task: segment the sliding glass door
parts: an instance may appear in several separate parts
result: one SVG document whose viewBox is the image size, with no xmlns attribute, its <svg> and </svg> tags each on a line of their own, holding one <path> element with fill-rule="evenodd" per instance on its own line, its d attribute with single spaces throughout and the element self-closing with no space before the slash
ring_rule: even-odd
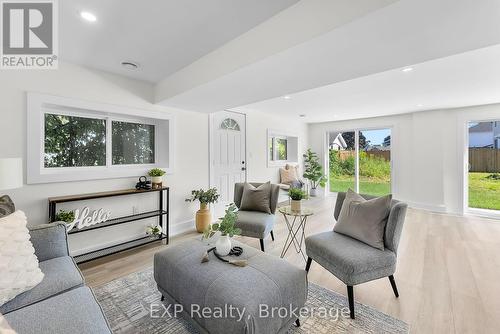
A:
<svg viewBox="0 0 500 334">
<path fill-rule="evenodd" d="M 333 131 L 329 133 L 329 179 L 331 192 L 344 192 L 349 188 L 360 193 L 378 196 L 391 193 L 391 130 L 387 128 L 381 129 L 358 130 L 345 132 L 337 131 Z"/>
<path fill-rule="evenodd" d="M 500 120 L 496 121 L 480 122 L 469 122 L 468 127 L 468 160 L 469 164 L 468 179 L 468 208 L 492 210 L 500 210 Z"/>
</svg>

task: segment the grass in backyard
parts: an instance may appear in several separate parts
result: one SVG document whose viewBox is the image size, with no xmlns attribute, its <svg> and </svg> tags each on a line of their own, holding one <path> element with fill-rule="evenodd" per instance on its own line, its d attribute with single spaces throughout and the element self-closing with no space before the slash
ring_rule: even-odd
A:
<svg viewBox="0 0 500 334">
<path fill-rule="evenodd" d="M 487 177 L 493 173 L 469 173 L 469 207 L 474 208 L 500 210 L 500 180 L 496 179 L 488 179 Z"/>
<path fill-rule="evenodd" d="M 380 180 L 363 177 L 361 177 L 360 182 L 360 193 L 373 195 L 378 196 L 386 195 L 391 193 L 391 185 L 390 181 Z M 330 192 L 345 192 L 350 188 L 354 190 L 354 178 L 351 176 L 336 176 L 332 175 L 330 178 Z"/>
</svg>

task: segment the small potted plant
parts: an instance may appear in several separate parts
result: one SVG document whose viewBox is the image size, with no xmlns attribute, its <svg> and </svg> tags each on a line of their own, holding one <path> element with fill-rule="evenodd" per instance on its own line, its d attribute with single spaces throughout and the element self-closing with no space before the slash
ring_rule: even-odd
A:
<svg viewBox="0 0 500 334">
<path fill-rule="evenodd" d="M 306 194 L 302 189 L 298 188 L 290 188 L 289 192 L 289 196 L 291 199 L 291 210 L 296 212 L 300 212 L 301 210 L 301 205 L 302 199 L 304 199 L 306 195 Z"/>
<path fill-rule="evenodd" d="M 159 168 L 152 168 L 148 173 L 148 174 L 151 178 L 152 186 L 153 189 L 160 188 L 162 187 L 163 179 L 163 174 L 164 176 L 166 172 L 163 170 Z"/>
<path fill-rule="evenodd" d="M 202 189 L 196 190 L 192 190 L 191 197 L 186 199 L 187 202 L 191 202 L 197 200 L 200 202 L 200 209 L 196 213 L 196 228 L 199 234 L 200 233 L 204 232 L 211 222 L 211 214 L 207 204 L 216 203 L 219 197 L 220 196 L 216 188 L 211 188 L 206 191 Z"/>
<path fill-rule="evenodd" d="M 309 148 L 304 155 L 303 153 L 304 161 L 304 170 L 303 177 L 309 180 L 311 185 L 310 195 L 314 197 L 317 196 L 317 187 L 319 186 L 324 187 L 326 183 L 327 178 L 324 174 L 323 169 L 319 162 L 319 159 L 316 153 L 311 151 Z"/>
<path fill-rule="evenodd" d="M 162 232 L 161 227 L 158 225 L 152 224 L 146 228 L 146 234 L 150 236 L 152 238 L 158 238 L 158 236 L 160 236 Z"/>
<path fill-rule="evenodd" d="M 75 219 L 75 213 L 72 211 L 58 210 L 60 211 L 56 214 L 55 219 L 57 221 L 61 221 L 66 223 L 69 224 L 73 223 Z"/>
<path fill-rule="evenodd" d="M 224 217 L 220 218 L 218 223 L 210 224 L 204 232 L 204 238 L 210 238 L 218 231 L 222 234 L 215 243 L 217 254 L 224 256 L 228 255 L 231 250 L 232 245 L 231 243 L 231 239 L 234 235 L 238 235 L 242 232 L 240 228 L 235 228 L 235 223 L 237 218 L 238 210 L 235 204 L 231 203 L 225 211 Z"/>
</svg>

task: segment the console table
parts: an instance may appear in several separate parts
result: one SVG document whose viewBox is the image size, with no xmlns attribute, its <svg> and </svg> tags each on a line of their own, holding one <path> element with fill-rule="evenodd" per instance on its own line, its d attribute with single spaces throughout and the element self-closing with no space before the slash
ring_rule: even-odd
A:
<svg viewBox="0 0 500 334">
<path fill-rule="evenodd" d="M 74 258 L 77 263 L 81 263 L 147 244 L 161 240 L 166 240 L 167 245 L 169 241 L 169 187 L 156 188 L 158 189 L 142 190 L 130 189 L 86 194 L 56 197 L 52 197 L 48 199 L 49 205 L 49 222 L 54 222 L 56 219 L 56 208 L 57 204 L 64 203 L 121 196 L 140 195 L 140 194 L 158 192 L 158 209 L 151 211 L 110 219 L 105 222 L 79 229 L 72 229 L 67 234 L 81 233 L 93 230 L 154 217 L 158 217 L 159 225 L 165 232 L 156 237 L 148 236 L 141 237 L 136 239 L 75 256 Z M 164 221 L 167 227 L 164 230 Z M 165 205 L 165 193 L 166 195 L 166 208 Z"/>
</svg>

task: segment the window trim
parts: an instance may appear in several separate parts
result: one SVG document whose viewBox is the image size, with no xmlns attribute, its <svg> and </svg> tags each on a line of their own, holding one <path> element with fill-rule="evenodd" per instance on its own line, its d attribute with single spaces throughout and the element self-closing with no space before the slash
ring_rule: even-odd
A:
<svg viewBox="0 0 500 334">
<path fill-rule="evenodd" d="M 28 92 L 27 97 L 27 184 L 90 180 L 144 176 L 148 170 L 155 167 L 164 169 L 168 175 L 173 173 L 174 141 L 174 116 L 164 112 L 131 108 L 107 104 L 97 103 L 61 97 Z M 44 161 L 45 147 L 45 117 L 47 113 L 99 119 L 106 119 L 106 166 L 64 167 L 45 167 Z M 155 164 L 142 164 L 112 165 L 112 150 L 111 131 L 112 121 L 119 121 L 143 124 L 155 125 Z M 160 137 L 160 127 L 168 131 L 168 144 L 162 144 Z"/>
<path fill-rule="evenodd" d="M 299 162 L 298 154 L 299 148 L 299 136 L 294 132 L 283 130 L 279 130 L 267 129 L 266 151 L 267 161 L 267 167 L 282 167 L 289 163 L 294 164 L 298 164 Z M 275 140 L 276 138 L 281 139 L 285 139 L 287 142 L 287 160 L 272 160 L 271 158 L 270 147 L 269 143 L 272 138 L 273 145 L 273 155 L 276 156 L 276 145 Z M 291 145 L 296 145 L 296 147 L 291 147 Z M 296 157 L 294 153 L 294 152 L 296 152 Z"/>
</svg>

